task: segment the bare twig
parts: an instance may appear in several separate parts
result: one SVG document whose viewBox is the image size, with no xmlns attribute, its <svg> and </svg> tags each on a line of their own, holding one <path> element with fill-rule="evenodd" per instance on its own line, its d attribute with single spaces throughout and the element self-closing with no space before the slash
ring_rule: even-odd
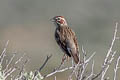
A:
<svg viewBox="0 0 120 80">
<path fill-rule="evenodd" d="M 23 57 L 24 59 L 25 54 L 25 53 L 18 59 L 17 60 L 15 63 L 15 65 L 19 63 L 21 60 L 22 62 Z M 26 63 L 25 62 L 25 64 L 26 64 Z"/>
<path fill-rule="evenodd" d="M 102 75 L 101 78 L 101 80 L 104 80 L 104 77 L 110 65 L 114 58 L 114 56 L 116 53 L 116 52 L 115 50 L 112 55 L 112 52 L 113 46 L 115 42 L 116 39 L 118 39 L 117 35 L 118 23 L 119 22 L 116 22 L 115 29 L 113 36 L 112 42 L 109 49 L 108 50 L 107 54 L 104 60 L 104 63 L 103 63 L 101 71 L 95 76 L 91 79 L 93 80 L 97 78 L 101 75 Z M 109 58 L 111 54 L 111 58 L 109 60 Z"/>
<path fill-rule="evenodd" d="M 12 73 L 16 71 L 17 69 L 16 64 L 20 62 L 24 56 L 23 56 L 16 61 L 15 61 L 13 66 L 10 66 L 10 63 L 11 65 L 16 55 L 15 52 L 10 59 L 11 60 L 5 60 L 7 45 L 8 47 L 9 39 L 6 43 L 6 44 L 3 50 L 1 55 L 0 56 L 0 63 L 1 67 L 4 60 L 6 61 L 5 67 L 6 68 L 2 70 L 2 75 L 4 76 L 4 80 L 5 80 L 10 76 L 12 76 Z M 12 77 L 11 77 L 11 80 L 14 78 Z"/>
<path fill-rule="evenodd" d="M 103 68 L 101 80 L 103 80 L 106 73 L 110 66 L 110 65 L 112 62 L 114 58 L 115 53 L 116 55 L 116 50 L 112 55 L 111 59 L 107 62 L 108 64 Z"/>
<path fill-rule="evenodd" d="M 6 80 L 7 77 L 13 73 L 16 69 L 17 68 L 14 68 L 10 70 L 5 76 L 5 80 Z"/>
<path fill-rule="evenodd" d="M 56 80 L 56 75 L 55 78 L 54 80 Z"/>
<path fill-rule="evenodd" d="M 47 55 L 46 59 L 42 65 L 39 69 L 35 71 L 34 76 L 33 80 L 34 78 L 35 80 L 35 77 L 38 73 L 39 72 L 44 68 L 48 61 L 52 56 L 52 55 L 48 56 Z"/>
<path fill-rule="evenodd" d="M 15 57 L 15 54 L 13 54 L 13 55 L 7 64 L 7 65 L 3 72 L 6 74 L 7 72 L 8 70 L 9 72 L 8 68 L 9 66 L 12 62 Z"/>
<path fill-rule="evenodd" d="M 116 22 L 115 29 L 113 37 L 112 42 L 106 56 L 104 63 L 105 66 L 108 60 L 108 58 L 111 52 L 112 52 L 113 46 L 115 42 L 117 35 L 118 22 Z"/>
<path fill-rule="evenodd" d="M 51 76 L 57 73 L 63 72 L 74 68 L 72 67 L 67 67 L 69 68 L 60 69 L 62 70 L 57 70 L 53 72 L 51 72 L 51 73 L 44 76 L 44 78 L 50 77 Z"/>
<path fill-rule="evenodd" d="M 13 66 L 13 67 L 8 68 L 11 63 L 15 57 L 16 54 L 13 54 L 13 55 L 8 63 L 6 67 L 3 71 L 6 78 L 10 75 L 15 71 L 17 71 L 15 70 L 19 67 L 16 67 L 16 64 L 20 62 L 24 56 L 24 55 L 21 57 L 16 61 L 15 62 Z M 23 65 L 27 63 L 27 61 L 24 61 L 26 62 L 21 65 Z"/>
<path fill-rule="evenodd" d="M 112 41 L 111 45 L 107 53 L 106 57 L 104 61 L 104 63 L 102 67 L 104 68 L 102 72 L 101 80 L 104 80 L 104 77 L 109 67 L 110 62 L 111 63 L 114 58 L 114 56 L 116 52 L 115 51 L 113 55 L 112 53 L 112 58 L 109 60 L 108 59 L 112 51 L 113 47 L 114 44 L 117 36 L 117 32 L 118 24 L 116 21 L 115 29 Z M 109 61 L 109 64 L 108 63 Z"/>
<path fill-rule="evenodd" d="M 94 55 L 95 57 L 96 52 L 95 52 L 84 62 L 87 63 L 93 58 Z"/>
<path fill-rule="evenodd" d="M 116 80 L 117 72 L 117 71 L 120 67 L 118 67 L 118 65 L 120 61 L 120 56 L 119 56 L 116 63 L 114 70 L 114 80 Z"/>
<path fill-rule="evenodd" d="M 84 49 L 82 45 L 82 49 L 83 57 L 83 61 L 84 63 L 86 59 L 86 55 L 87 55 L 85 50 Z"/>
<path fill-rule="evenodd" d="M 5 56 L 6 56 L 6 51 L 9 41 L 9 39 L 6 43 L 1 55 L 0 56 L 0 64 L 2 64 Z"/>
<path fill-rule="evenodd" d="M 92 70 L 90 74 L 86 79 L 87 80 L 91 80 L 91 79 L 94 74 L 94 59 L 92 65 Z"/>
<path fill-rule="evenodd" d="M 79 63 L 77 65 L 73 66 L 73 69 L 71 75 L 70 75 L 68 80 L 72 80 L 72 77 L 75 72 L 76 79 L 77 78 L 79 73 L 78 74 L 77 69 L 78 67 L 79 69 L 82 64 L 81 64 L 79 60 Z M 76 73 L 76 71 L 77 72 L 77 76 Z"/>
<path fill-rule="evenodd" d="M 80 75 L 80 79 L 78 80 L 82 80 L 84 78 L 83 75 L 88 64 L 88 63 L 92 58 L 95 54 L 97 52 L 95 52 L 86 60 L 84 61 L 86 62 L 84 62 L 82 71 Z"/>
<path fill-rule="evenodd" d="M 24 69 L 25 66 L 29 60 L 27 58 L 24 63 L 23 61 L 23 63 L 21 69 L 19 73 L 16 77 L 17 80 L 18 80 L 23 78 L 23 74 L 25 70 Z"/>
<path fill-rule="evenodd" d="M 42 70 L 47 63 L 48 61 L 52 56 L 51 54 L 49 57 L 48 55 L 45 61 L 41 67 L 39 68 L 39 72 Z"/>
</svg>

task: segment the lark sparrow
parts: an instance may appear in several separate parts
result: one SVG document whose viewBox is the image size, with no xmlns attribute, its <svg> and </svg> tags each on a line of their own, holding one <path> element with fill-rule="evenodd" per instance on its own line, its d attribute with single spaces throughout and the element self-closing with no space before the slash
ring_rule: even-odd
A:
<svg viewBox="0 0 120 80">
<path fill-rule="evenodd" d="M 66 21 L 64 17 L 62 16 L 54 16 L 56 17 L 52 18 L 52 20 L 56 26 L 55 35 L 55 39 L 58 44 L 65 54 L 64 55 L 66 54 L 68 57 L 72 57 L 75 63 L 77 64 L 79 61 L 79 56 L 78 58 L 79 52 L 79 48 L 78 44 L 77 39 L 73 30 L 68 26 Z"/>
</svg>

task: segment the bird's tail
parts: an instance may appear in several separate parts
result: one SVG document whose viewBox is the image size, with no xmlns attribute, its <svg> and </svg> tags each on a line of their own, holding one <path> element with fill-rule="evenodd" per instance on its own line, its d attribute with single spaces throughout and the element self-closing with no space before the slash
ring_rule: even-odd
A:
<svg viewBox="0 0 120 80">
<path fill-rule="evenodd" d="M 72 56 L 74 60 L 74 61 L 77 65 L 79 61 L 79 58 L 78 54 L 72 54 Z"/>
</svg>

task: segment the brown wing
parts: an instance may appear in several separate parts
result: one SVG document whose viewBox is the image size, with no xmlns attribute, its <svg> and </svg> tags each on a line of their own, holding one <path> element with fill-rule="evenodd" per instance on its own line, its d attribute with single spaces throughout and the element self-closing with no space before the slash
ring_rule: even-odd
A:
<svg viewBox="0 0 120 80">
<path fill-rule="evenodd" d="M 76 35 L 75 37 L 74 35 L 73 39 L 76 46 L 77 54 L 79 54 L 79 47 L 77 39 Z"/>
<path fill-rule="evenodd" d="M 79 49 L 78 42 L 76 36 L 73 37 L 73 38 L 76 48 L 76 52 L 72 54 L 74 60 L 76 64 L 79 62 Z"/>
<path fill-rule="evenodd" d="M 67 47 L 65 39 L 62 37 L 62 35 L 58 29 L 56 29 L 55 33 L 55 37 L 56 41 L 62 50 L 70 57 L 71 57 L 71 55 L 68 50 Z"/>
<path fill-rule="evenodd" d="M 67 34 L 68 32 L 66 41 L 67 43 L 67 47 L 69 52 L 72 56 L 76 64 L 77 63 L 79 62 L 79 57 L 78 56 L 79 52 L 79 48 L 76 36 L 75 35 L 74 31 L 71 31 L 73 30 L 68 27 L 67 32 Z"/>
</svg>

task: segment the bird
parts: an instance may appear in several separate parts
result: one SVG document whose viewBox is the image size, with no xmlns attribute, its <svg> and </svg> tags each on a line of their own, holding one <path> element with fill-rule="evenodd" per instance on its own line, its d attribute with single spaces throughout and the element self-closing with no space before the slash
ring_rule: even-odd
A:
<svg viewBox="0 0 120 80">
<path fill-rule="evenodd" d="M 79 60 L 79 54 L 80 56 L 79 52 L 79 48 L 77 38 L 74 31 L 69 27 L 65 18 L 63 17 L 65 16 L 56 16 L 52 18 L 51 21 L 54 22 L 55 26 L 56 26 L 55 33 L 55 39 L 57 43 L 60 47 L 64 53 L 63 59 L 62 57 L 62 61 L 63 63 L 66 58 L 64 56 L 65 56 L 69 57 L 67 58 L 72 57 L 74 62 L 77 64 L 78 64 Z"/>
</svg>

